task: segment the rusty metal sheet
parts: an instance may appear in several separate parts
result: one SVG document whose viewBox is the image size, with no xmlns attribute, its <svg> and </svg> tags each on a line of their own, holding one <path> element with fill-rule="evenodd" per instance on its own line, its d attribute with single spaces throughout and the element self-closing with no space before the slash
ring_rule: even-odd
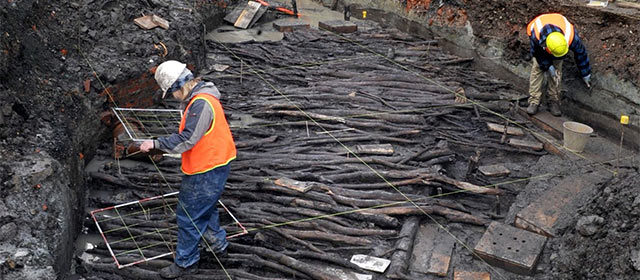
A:
<svg viewBox="0 0 640 280">
<path fill-rule="evenodd" d="M 534 274 L 534 269 L 546 242 L 547 237 L 521 229 L 493 221 L 489 226 L 479 242 L 478 242 L 473 251 L 490 264 L 497 266 L 515 273 L 530 275 Z"/>
<path fill-rule="evenodd" d="M 451 260 L 451 255 L 456 241 L 446 232 L 433 224 L 422 224 L 418 230 L 414 242 L 414 246 L 411 260 L 409 270 L 425 274 L 434 274 L 440 276 L 447 276 Z"/>
<path fill-rule="evenodd" d="M 338 33 L 351 33 L 357 31 L 357 25 L 354 23 L 349 21 L 341 20 L 331 20 L 327 21 L 320 21 L 317 26 L 321 29 L 323 29 Z"/>
<path fill-rule="evenodd" d="M 487 272 L 464 271 L 458 271 L 457 269 L 454 273 L 453 280 L 491 280 L 490 274 Z"/>
<path fill-rule="evenodd" d="M 283 19 L 285 20 L 279 20 L 274 22 L 273 25 L 278 31 L 283 32 L 293 32 L 294 30 L 301 29 L 306 29 L 310 28 L 310 24 L 300 20 Z"/>
</svg>

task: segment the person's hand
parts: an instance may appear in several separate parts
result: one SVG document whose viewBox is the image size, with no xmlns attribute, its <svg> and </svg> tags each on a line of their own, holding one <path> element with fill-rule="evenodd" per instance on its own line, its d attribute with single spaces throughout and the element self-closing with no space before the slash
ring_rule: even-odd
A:
<svg viewBox="0 0 640 280">
<path fill-rule="evenodd" d="M 582 78 L 585 83 L 587 87 L 587 88 L 591 88 L 590 82 L 591 78 L 591 74 L 588 75 Z"/>
<path fill-rule="evenodd" d="M 140 151 L 145 153 L 150 151 L 153 147 L 154 149 L 154 142 L 151 140 L 145 140 L 140 146 Z"/>
<path fill-rule="evenodd" d="M 553 78 L 555 80 L 557 76 L 557 73 L 555 67 L 552 65 L 551 65 L 548 70 L 550 74 L 551 78 Z"/>
</svg>

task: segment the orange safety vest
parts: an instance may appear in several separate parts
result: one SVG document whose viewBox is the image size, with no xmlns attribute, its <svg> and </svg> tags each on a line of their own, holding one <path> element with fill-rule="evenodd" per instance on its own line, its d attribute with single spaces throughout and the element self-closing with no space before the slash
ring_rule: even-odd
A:
<svg viewBox="0 0 640 280">
<path fill-rule="evenodd" d="M 550 24 L 556 26 L 561 29 L 563 33 L 568 45 L 570 46 L 573 40 L 574 36 L 574 27 L 565 17 L 560 14 L 556 13 L 552 13 L 550 14 L 543 14 L 535 18 L 528 24 L 527 29 L 527 35 L 530 37 L 534 31 L 536 38 L 540 39 L 540 33 L 542 29 L 545 25 Z"/>
<path fill-rule="evenodd" d="M 195 101 L 200 99 L 206 101 L 212 109 L 213 113 L 213 118 L 212 123 L 209 129 L 195 145 L 189 150 L 182 153 L 182 164 L 181 168 L 182 172 L 188 175 L 192 175 L 206 172 L 215 168 L 226 165 L 232 160 L 236 158 L 236 150 L 232 135 L 221 105 L 218 99 L 211 95 L 204 93 L 200 93 L 193 97 L 185 110 L 185 116 L 190 107 Z M 183 115 L 179 128 L 179 132 L 183 131 L 186 121 Z"/>
</svg>

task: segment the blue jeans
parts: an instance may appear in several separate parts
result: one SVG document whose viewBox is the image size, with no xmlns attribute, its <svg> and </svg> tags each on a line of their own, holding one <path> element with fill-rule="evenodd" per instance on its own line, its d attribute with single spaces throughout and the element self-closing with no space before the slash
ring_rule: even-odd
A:
<svg viewBox="0 0 640 280">
<path fill-rule="evenodd" d="M 203 234 L 210 242 L 209 246 L 216 252 L 224 250 L 228 244 L 226 240 L 226 231 L 220 227 L 220 221 L 217 207 L 217 203 L 224 189 L 225 184 L 230 171 L 230 167 L 228 163 L 226 166 L 219 167 L 204 173 L 192 175 L 185 175 L 182 180 L 180 191 L 178 196 L 179 200 L 176 211 L 178 228 L 177 245 L 175 263 L 181 267 L 187 267 L 199 261 L 200 257 L 198 246 Z"/>
</svg>

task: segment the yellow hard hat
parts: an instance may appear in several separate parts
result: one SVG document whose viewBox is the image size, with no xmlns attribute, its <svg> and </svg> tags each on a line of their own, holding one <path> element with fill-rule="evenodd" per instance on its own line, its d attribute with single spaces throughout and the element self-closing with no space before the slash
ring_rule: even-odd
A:
<svg viewBox="0 0 640 280">
<path fill-rule="evenodd" d="M 564 35 L 560 32 L 555 31 L 549 34 L 546 39 L 546 50 L 551 54 L 556 57 L 561 57 L 567 54 L 569 49 L 567 42 Z"/>
</svg>

